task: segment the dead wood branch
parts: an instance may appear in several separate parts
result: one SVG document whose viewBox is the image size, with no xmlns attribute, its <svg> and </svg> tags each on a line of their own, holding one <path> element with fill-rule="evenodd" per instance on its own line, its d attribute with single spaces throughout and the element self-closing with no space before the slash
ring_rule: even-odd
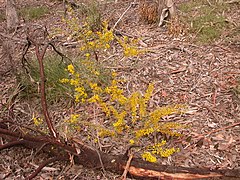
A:
<svg viewBox="0 0 240 180">
<path fill-rule="evenodd" d="M 74 162 L 77 164 L 81 164 L 89 168 L 94 168 L 101 169 L 103 164 L 105 169 L 114 172 L 121 173 L 127 168 L 126 165 L 128 162 L 129 158 L 124 155 L 111 155 L 101 152 L 98 153 L 97 150 L 86 145 L 79 140 L 73 142 L 77 142 L 78 148 L 81 150 L 77 152 L 75 147 L 71 146 L 52 138 L 51 136 L 34 136 L 30 134 L 24 134 L 20 132 L 12 132 L 7 128 L 8 126 L 0 125 L 0 136 L 9 139 L 7 140 L 16 139 L 20 139 L 24 140 L 22 145 L 28 148 L 37 148 L 42 147 L 42 151 L 49 154 L 53 157 L 60 157 L 61 155 L 63 161 L 69 161 L 69 153 L 74 156 Z M 128 171 L 131 176 L 136 178 L 153 179 L 193 179 L 227 176 L 232 177 L 240 177 L 240 170 L 212 170 L 196 168 L 176 167 L 172 166 L 149 163 L 144 161 L 140 159 L 132 158 Z M 99 157 L 99 153 L 101 157 L 101 162 Z"/>
<path fill-rule="evenodd" d="M 1 150 L 13 147 L 14 146 L 23 145 L 23 140 L 15 140 L 17 141 L 13 141 L 0 146 L 0 150 Z"/>
</svg>

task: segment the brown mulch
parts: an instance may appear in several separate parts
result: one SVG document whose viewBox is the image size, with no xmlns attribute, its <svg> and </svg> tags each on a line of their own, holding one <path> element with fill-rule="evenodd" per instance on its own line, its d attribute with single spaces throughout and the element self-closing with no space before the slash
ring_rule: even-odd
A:
<svg viewBox="0 0 240 180">
<path fill-rule="evenodd" d="M 137 14 L 137 7 L 133 7 L 126 14 L 117 28 L 120 31 L 134 37 L 140 38 L 144 45 L 142 48 L 147 48 L 148 52 L 137 58 L 124 58 L 119 61 L 118 51 L 116 51 L 113 58 L 109 59 L 107 66 L 116 70 L 120 76 L 124 77 L 127 81 L 128 92 L 132 92 L 137 89 L 144 91 L 149 82 L 153 82 L 155 85 L 154 95 L 151 101 L 152 106 L 160 106 L 174 104 L 185 104 L 189 106 L 188 112 L 180 116 L 168 116 L 161 121 L 172 121 L 181 123 L 189 127 L 182 133 L 186 136 L 175 144 L 180 147 L 181 151 L 171 157 L 162 160 L 162 164 L 191 167 L 206 167 L 212 169 L 240 169 L 240 125 L 231 127 L 231 125 L 240 122 L 240 95 L 234 89 L 239 86 L 240 70 L 240 55 L 239 38 L 227 43 L 221 39 L 208 45 L 196 45 L 186 36 L 173 37 L 169 35 L 166 28 L 160 28 L 153 25 L 149 25 L 139 22 L 139 18 Z M 7 175 L 9 179 L 22 179 L 30 172 L 44 159 L 49 158 L 44 155 L 36 155 L 30 151 L 17 147 L 10 150 L 5 150 L 0 152 L 1 157 L 0 162 L 0 179 Z M 45 179 L 52 177 L 56 179 L 115 179 L 117 176 L 113 174 L 104 174 L 100 171 L 96 171 L 73 165 L 54 164 L 52 168 L 48 167 L 40 173 L 38 177 Z M 8 95 L 14 87 L 14 81 L 9 73 L 4 71 L 0 84 L 1 109 L 6 106 Z M 105 9 L 104 16 L 108 18 L 111 13 L 111 19 L 114 23 L 128 6 L 130 1 L 120 1 L 116 4 L 110 2 Z M 21 117 L 31 118 L 31 110 L 26 103 L 16 102 L 16 106 L 15 113 L 19 113 Z M 46 24 L 50 28 L 55 25 L 59 17 L 57 13 L 53 16 L 44 18 L 39 23 Z M 231 20 L 239 24 L 239 20 L 240 8 L 235 11 L 230 13 Z M 52 8 L 55 6 L 61 9 L 61 4 L 43 1 L 47 4 L 50 3 Z M 34 1 L 29 1 L 32 5 L 36 5 Z M 42 4 L 39 0 L 37 5 Z"/>
</svg>

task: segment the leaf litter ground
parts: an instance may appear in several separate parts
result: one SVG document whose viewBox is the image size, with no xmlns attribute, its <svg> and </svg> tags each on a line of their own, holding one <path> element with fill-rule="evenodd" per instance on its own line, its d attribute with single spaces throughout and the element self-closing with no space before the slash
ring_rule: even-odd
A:
<svg viewBox="0 0 240 180">
<path fill-rule="evenodd" d="M 121 77 L 127 80 L 126 86 L 126 90 L 130 92 L 137 89 L 144 90 L 148 83 L 154 82 L 156 87 L 153 97 L 150 102 L 152 106 L 159 106 L 182 103 L 189 105 L 189 110 L 180 116 L 173 115 L 162 119 L 162 121 L 172 121 L 181 123 L 189 127 L 184 132 L 184 138 L 172 143 L 180 146 L 181 151 L 175 155 L 167 159 L 163 159 L 162 163 L 176 166 L 197 167 L 205 167 L 213 169 L 219 168 L 240 169 L 240 131 L 239 124 L 232 127 L 230 126 L 240 122 L 240 93 L 233 90 L 239 86 L 240 70 L 240 50 L 238 37 L 228 44 L 221 39 L 211 44 L 205 45 L 197 45 L 192 43 L 184 36 L 175 38 L 168 34 L 166 28 L 160 28 L 153 25 L 149 25 L 139 22 L 139 18 L 137 12 L 137 7 L 132 7 L 125 15 L 120 23 L 116 28 L 121 32 L 137 38 L 142 39 L 140 44 L 149 51 L 137 58 L 123 58 L 119 60 L 120 53 L 117 46 L 115 51 L 106 63 L 106 67 L 115 69 Z M 16 147 L 11 149 L 0 152 L 3 158 L 0 161 L 0 177 L 8 177 L 8 179 L 21 179 L 28 174 L 33 171 L 40 162 L 48 157 L 42 154 L 35 154 L 35 152 Z M 86 169 L 80 166 L 71 166 L 59 163 L 44 169 L 37 177 L 44 179 L 54 177 L 54 179 L 115 179 L 117 175 Z M 16 86 L 11 74 L 8 70 L 7 62 L 5 66 L 1 65 L 1 110 L 7 103 L 12 91 Z M 24 121 L 31 119 L 31 112 L 33 111 L 29 106 L 28 102 L 21 102 L 18 98 L 15 102 L 14 117 L 18 122 L 27 124 L 31 122 Z M 107 8 L 103 8 L 105 17 L 112 16 L 112 22 L 116 22 L 121 15 L 129 5 L 128 1 L 119 1 L 116 5 L 112 2 L 108 3 Z M 41 18 L 37 23 L 46 24 L 49 28 L 60 25 L 55 23 L 61 18 L 59 14 L 51 12 L 54 16 Z M 49 108 L 54 115 L 62 118 L 69 113 L 68 111 L 61 113 L 58 105 Z M 230 16 L 239 26 L 239 10 L 236 12 L 231 12 Z M 61 12 L 61 4 L 43 1 L 52 8 L 55 7 Z M 39 5 L 43 2 L 25 1 L 23 1 L 27 4 L 35 5 Z M 115 153 L 124 153 L 124 148 L 120 149 L 116 149 Z M 121 144 L 114 142 L 116 146 L 123 147 Z M 5 112 L 0 115 L 6 117 Z"/>
</svg>

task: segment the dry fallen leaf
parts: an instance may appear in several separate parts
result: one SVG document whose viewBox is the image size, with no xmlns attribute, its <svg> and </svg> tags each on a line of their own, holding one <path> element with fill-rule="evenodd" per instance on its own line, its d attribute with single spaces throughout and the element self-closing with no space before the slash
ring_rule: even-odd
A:
<svg viewBox="0 0 240 180">
<path fill-rule="evenodd" d="M 222 150 L 223 151 L 229 149 L 229 148 L 233 142 L 234 139 L 233 138 L 231 134 L 230 137 L 227 143 L 220 143 L 218 147 L 218 150 Z"/>
</svg>

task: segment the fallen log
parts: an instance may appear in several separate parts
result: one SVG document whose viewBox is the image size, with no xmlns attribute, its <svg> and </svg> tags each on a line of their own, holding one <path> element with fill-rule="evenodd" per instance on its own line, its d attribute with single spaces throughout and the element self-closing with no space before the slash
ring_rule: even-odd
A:
<svg viewBox="0 0 240 180">
<path fill-rule="evenodd" d="M 25 134 L 15 129 L 15 133 L 4 122 L 0 122 L 0 137 L 7 139 L 9 143 L 0 146 L 0 150 L 11 147 L 15 145 L 22 146 L 33 149 L 40 150 L 45 153 L 50 154 L 53 159 L 49 160 L 50 161 L 56 160 L 65 161 L 70 161 L 70 156 L 72 156 L 75 164 L 80 164 L 88 168 L 100 169 L 104 168 L 106 170 L 117 173 L 121 173 L 125 170 L 128 159 L 128 155 L 111 155 L 97 150 L 85 144 L 78 139 L 74 138 L 66 143 L 59 139 L 55 139 L 48 135 L 35 135 L 32 133 L 27 133 Z M 212 170 L 200 168 L 178 167 L 154 163 L 150 163 L 137 158 L 133 158 L 128 169 L 128 176 L 140 179 L 202 179 L 214 177 L 236 177 L 240 178 L 240 170 L 231 170 L 227 169 L 223 170 Z M 39 166 L 38 173 L 44 166 L 47 162 Z M 29 179 L 36 176 L 38 174 L 34 172 Z"/>
</svg>

